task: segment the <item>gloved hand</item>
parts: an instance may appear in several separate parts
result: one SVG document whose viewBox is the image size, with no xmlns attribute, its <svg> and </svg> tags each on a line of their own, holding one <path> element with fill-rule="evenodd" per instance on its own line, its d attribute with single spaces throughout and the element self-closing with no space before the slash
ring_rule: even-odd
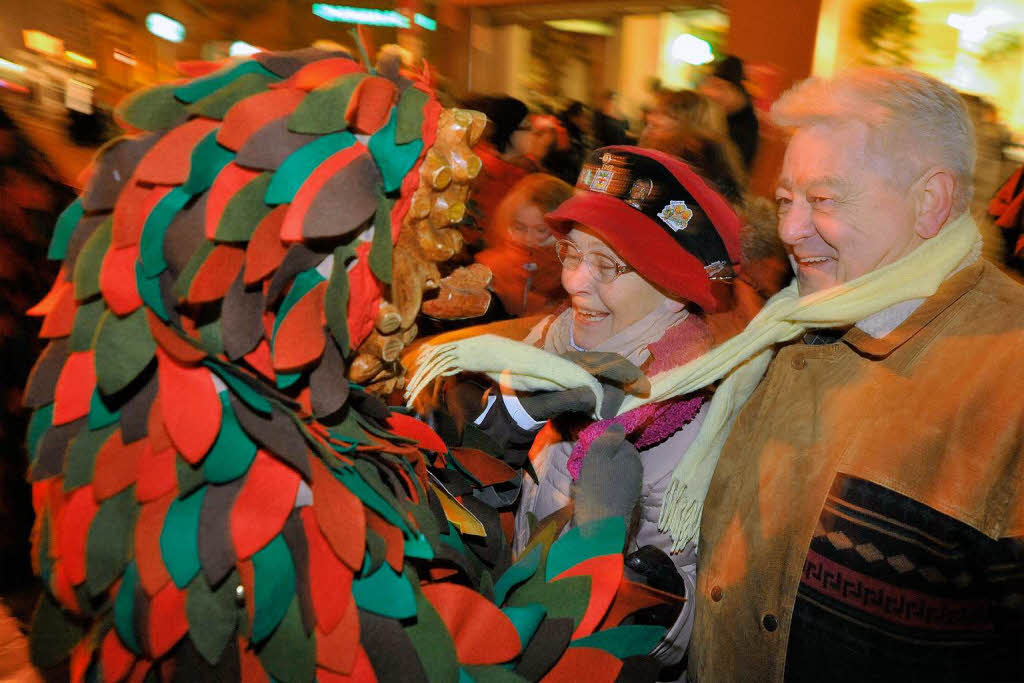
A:
<svg viewBox="0 0 1024 683">
<path fill-rule="evenodd" d="M 610 517 L 620 517 L 626 519 L 628 525 L 640 500 L 642 488 L 643 466 L 635 446 L 626 440 L 623 426 L 612 423 L 605 432 L 596 438 L 590 446 L 582 463 L 579 477 L 574 485 L 575 506 L 574 519 L 577 525 L 581 526 L 598 519 Z"/>
<path fill-rule="evenodd" d="M 629 580 L 647 585 L 656 589 L 686 597 L 685 583 L 671 559 L 664 551 L 654 545 L 646 545 L 625 557 L 625 575 Z M 662 604 L 639 610 L 630 617 L 630 623 L 641 625 L 658 625 L 668 628 L 674 623 L 681 609 L 681 605 Z"/>
<path fill-rule="evenodd" d="M 615 416 L 626 393 L 637 394 L 649 393 L 650 387 L 649 381 L 641 369 L 619 354 L 611 352 L 571 351 L 561 355 L 586 370 L 601 382 L 604 392 L 600 418 L 605 419 Z M 569 412 L 593 413 L 597 399 L 588 388 L 576 388 L 563 391 L 518 395 L 519 401 L 528 414 L 538 422 L 542 422 L 555 416 Z"/>
</svg>

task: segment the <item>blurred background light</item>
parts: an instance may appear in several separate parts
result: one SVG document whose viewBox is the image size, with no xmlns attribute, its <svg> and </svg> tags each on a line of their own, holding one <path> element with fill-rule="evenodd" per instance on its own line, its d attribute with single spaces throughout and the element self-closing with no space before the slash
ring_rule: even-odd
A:
<svg viewBox="0 0 1024 683">
<path fill-rule="evenodd" d="M 346 6 L 333 5 L 324 3 L 314 3 L 312 7 L 312 13 L 317 16 L 328 21 L 376 26 L 393 27 L 407 29 L 411 27 L 410 19 L 404 14 L 398 11 Z M 413 22 L 418 26 L 430 31 L 436 31 L 437 25 L 435 20 L 422 14 L 416 13 L 413 18 Z"/>
<path fill-rule="evenodd" d="M 72 51 L 64 51 L 65 58 L 70 62 L 78 66 L 91 69 L 96 69 L 96 61 L 93 59 Z"/>
<path fill-rule="evenodd" d="M 150 33 L 171 42 L 179 43 L 183 41 L 186 35 L 186 30 L 183 24 L 165 15 L 157 13 L 150 13 L 145 20 L 145 24 Z"/>
<path fill-rule="evenodd" d="M 262 49 L 243 41 L 234 41 L 229 48 L 229 56 L 249 56 L 263 51 Z"/>
<path fill-rule="evenodd" d="M 132 55 L 119 49 L 113 49 L 113 59 L 117 61 L 134 67 L 137 63 L 136 58 Z"/>
<path fill-rule="evenodd" d="M 565 20 L 551 20 L 543 22 L 548 26 L 557 30 L 594 35 L 607 36 L 615 35 L 615 31 L 613 27 L 608 24 L 599 21 L 575 19 L 567 19 Z"/>
<path fill-rule="evenodd" d="M 9 61 L 5 59 L 0 58 L 0 69 L 4 69 L 9 71 L 13 71 L 19 73 L 23 73 L 26 71 L 26 67 Z"/>
<path fill-rule="evenodd" d="M 674 59 L 696 66 L 712 62 L 714 57 L 710 43 L 691 34 L 681 34 L 671 44 L 671 54 Z"/>
<path fill-rule="evenodd" d="M 416 13 L 414 17 L 414 23 L 424 29 L 431 31 L 435 31 L 437 27 L 437 24 L 435 20 L 422 14 Z"/>
<path fill-rule="evenodd" d="M 22 30 L 23 39 L 25 46 L 30 49 L 53 57 L 59 57 L 63 56 L 64 50 L 64 45 L 62 40 L 42 31 L 30 29 Z"/>
</svg>

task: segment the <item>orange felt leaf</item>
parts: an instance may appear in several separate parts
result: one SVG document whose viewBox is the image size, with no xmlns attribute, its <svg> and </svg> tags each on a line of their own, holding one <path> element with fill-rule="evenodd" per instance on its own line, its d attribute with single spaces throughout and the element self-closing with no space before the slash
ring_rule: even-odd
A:
<svg viewBox="0 0 1024 683">
<path fill-rule="evenodd" d="M 309 556 L 309 580 L 316 621 L 319 629 L 327 634 L 334 631 L 344 616 L 351 601 L 351 588 L 353 572 L 340 561 L 321 532 L 313 510 L 307 506 L 301 509 L 300 516 L 306 533 Z"/>
<path fill-rule="evenodd" d="M 56 561 L 53 566 L 52 574 L 53 575 L 51 589 L 55 598 L 68 610 L 72 612 L 77 612 L 79 608 L 77 595 L 72 584 L 65 566 L 65 562 L 61 559 Z"/>
<path fill-rule="evenodd" d="M 348 273 L 350 291 L 347 309 L 347 321 L 349 332 L 349 343 L 351 348 L 358 348 L 373 329 L 375 316 L 381 299 L 380 284 L 373 275 L 369 265 L 369 257 L 370 243 L 362 243 L 356 250 L 356 264 Z"/>
<path fill-rule="evenodd" d="M 507 481 L 515 475 L 515 471 L 506 464 L 484 452 L 476 449 L 459 447 L 454 449 L 453 456 L 459 463 L 485 486 Z"/>
<path fill-rule="evenodd" d="M 238 645 L 240 668 L 240 674 L 239 681 L 246 683 L 270 683 L 270 680 L 258 656 L 252 648 L 243 640 L 239 638 Z"/>
<path fill-rule="evenodd" d="M 168 131 L 146 154 L 139 163 L 134 174 L 138 180 L 148 183 L 164 185 L 181 185 L 187 180 L 191 166 L 192 153 L 196 145 L 221 123 L 212 119 L 197 117 Z"/>
<path fill-rule="evenodd" d="M 217 134 L 217 142 L 227 149 L 238 152 L 252 134 L 267 124 L 292 112 L 305 97 L 306 92 L 298 89 L 280 88 L 256 94 L 244 99 L 229 109 Z"/>
<path fill-rule="evenodd" d="M 97 454 L 93 474 L 93 487 L 98 501 L 102 501 L 122 491 L 135 482 L 139 469 L 139 463 L 148 443 L 144 438 L 129 444 L 124 444 L 122 431 L 118 428 L 103 444 Z"/>
<path fill-rule="evenodd" d="M 345 118 L 357 133 L 371 135 L 375 133 L 386 124 L 398 92 L 396 85 L 391 81 L 382 77 L 372 76 L 362 80 L 357 86 L 349 102 Z"/>
<path fill-rule="evenodd" d="M 246 251 L 244 281 L 250 285 L 270 275 L 279 267 L 287 252 L 287 246 L 281 239 L 281 231 L 285 217 L 291 204 L 283 204 L 274 208 L 260 221 L 250 238 Z"/>
<path fill-rule="evenodd" d="M 359 643 L 360 628 L 357 609 L 354 600 L 349 600 L 342 618 L 332 631 L 325 633 L 318 624 L 315 629 L 316 645 L 316 660 L 318 665 L 340 674 L 351 674 L 357 658 L 356 653 Z"/>
<path fill-rule="evenodd" d="M 421 585 L 422 593 L 435 609 L 446 626 L 454 642 L 459 663 L 465 665 L 485 665 L 506 662 L 517 656 L 521 650 L 519 635 L 512 623 L 495 605 L 478 593 L 460 585 L 451 583 Z"/>
<path fill-rule="evenodd" d="M 90 663 L 93 651 L 91 640 L 82 638 L 71 651 L 69 671 L 69 679 L 70 683 L 82 683 L 85 679 L 85 675 Z"/>
<path fill-rule="evenodd" d="M 224 66 L 223 61 L 199 60 L 181 60 L 175 62 L 174 66 L 177 73 L 190 79 L 201 77 L 216 71 Z"/>
<path fill-rule="evenodd" d="M 155 398 L 151 406 L 147 422 L 147 440 L 155 453 L 169 449 L 173 449 L 173 444 L 167 432 L 163 421 L 161 405 L 162 401 L 160 395 L 163 391 L 158 389 L 158 394 Z"/>
<path fill-rule="evenodd" d="M 138 244 L 146 219 L 152 210 L 173 188 L 163 185 L 154 187 L 144 186 L 132 181 L 122 190 L 114 207 L 111 245 L 115 248 L 122 248 Z"/>
<path fill-rule="evenodd" d="M 55 389 L 53 425 L 61 425 L 71 422 L 88 414 L 96 380 L 93 350 L 70 353 L 59 375 Z"/>
<path fill-rule="evenodd" d="M 276 89 L 295 88 L 307 91 L 312 90 L 321 85 L 342 75 L 364 71 L 358 62 L 347 58 L 336 57 L 316 61 L 304 66 L 286 80 L 269 85 L 269 88 Z"/>
<path fill-rule="evenodd" d="M 174 329 L 164 323 L 151 310 L 146 309 L 147 317 L 151 333 L 160 348 L 176 361 L 188 365 L 196 363 L 206 357 L 207 353 L 194 345 Z"/>
<path fill-rule="evenodd" d="M 274 340 L 273 358 L 275 371 L 292 372 L 304 368 L 320 358 L 323 352 L 327 339 L 322 320 L 325 294 L 328 282 L 320 282 L 298 300 L 287 313 L 280 325 Z"/>
<path fill-rule="evenodd" d="M 41 317 L 45 316 L 55 307 L 62 295 L 64 290 L 68 288 L 73 288 L 73 284 L 66 280 L 66 271 L 63 264 L 51 288 L 45 297 L 34 306 L 25 312 L 26 315 L 32 317 Z"/>
<path fill-rule="evenodd" d="M 125 683 L 142 683 L 145 681 L 150 669 L 152 666 L 152 661 L 143 659 L 137 661 L 130 673 L 128 678 Z"/>
<path fill-rule="evenodd" d="M 623 560 L 620 554 L 592 557 L 564 571 L 552 579 L 552 581 L 575 576 L 588 576 L 591 580 L 590 598 L 585 612 L 572 637 L 573 640 L 590 635 L 601 621 L 612 602 L 623 576 Z"/>
<path fill-rule="evenodd" d="M 139 256 L 139 247 L 135 245 L 130 247 L 109 249 L 104 258 L 100 274 L 100 287 L 103 297 L 110 309 L 120 316 L 128 315 L 142 305 L 142 301 L 138 291 L 135 266 Z"/>
<path fill-rule="evenodd" d="M 171 580 L 164 563 L 160 543 L 160 538 L 168 509 L 174 500 L 177 492 L 175 488 L 156 500 L 142 505 L 140 507 L 135 529 L 135 557 L 141 586 L 147 595 L 153 596 Z"/>
<path fill-rule="evenodd" d="M 678 596 L 652 588 L 646 585 L 630 581 L 623 578 L 617 590 L 612 604 L 597 630 L 605 630 L 618 626 L 624 618 L 638 610 L 666 603 L 679 602 L 683 599 Z"/>
<path fill-rule="evenodd" d="M 86 546 L 90 526 L 99 508 L 91 485 L 87 485 L 73 491 L 59 512 L 59 532 L 57 536 L 57 551 L 62 561 L 66 575 L 71 584 L 78 585 L 85 581 L 86 573 Z"/>
<path fill-rule="evenodd" d="M 158 346 L 156 353 L 158 357 L 158 380 L 160 385 L 162 417 L 168 433 L 177 450 L 193 465 L 201 461 L 215 441 L 220 429 L 222 414 L 222 407 L 209 370 L 203 367 L 192 368 L 178 364 Z"/>
<path fill-rule="evenodd" d="M 448 449 L 442 439 L 425 423 L 415 418 L 401 413 L 394 412 L 389 415 L 387 422 L 388 429 L 400 436 L 414 440 L 420 448 L 430 451 L 446 453 Z"/>
<path fill-rule="evenodd" d="M 207 238 L 212 240 L 216 238 L 217 228 L 221 217 L 229 201 L 247 184 L 262 173 L 258 170 L 248 169 L 231 162 L 226 165 L 218 174 L 208 192 L 205 217 L 205 226 Z"/>
<path fill-rule="evenodd" d="M 245 252 L 242 248 L 225 244 L 217 244 L 213 249 L 199 268 L 190 284 L 186 298 L 188 302 L 196 304 L 212 302 L 223 298 L 238 274 L 244 262 Z"/>
<path fill-rule="evenodd" d="M 230 512 L 230 530 L 236 553 L 239 558 L 247 558 L 262 548 L 280 532 L 294 504 L 301 476 L 291 468 L 260 449 L 251 465 Z"/>
<path fill-rule="evenodd" d="M 313 501 L 314 513 L 324 536 L 337 556 L 353 571 L 359 570 L 362 565 L 365 547 L 365 512 L 362 502 L 333 476 L 326 466 L 318 458 L 311 458 Z"/>
<path fill-rule="evenodd" d="M 123 644 L 117 634 L 115 629 L 111 628 L 103 639 L 100 650 L 100 659 L 104 681 L 119 681 L 126 677 L 130 671 L 135 661 L 135 657 Z"/>
<path fill-rule="evenodd" d="M 265 339 L 260 341 L 256 348 L 248 354 L 243 357 L 255 370 L 271 381 L 274 381 L 276 374 L 273 370 L 270 355 L 269 343 Z"/>
<path fill-rule="evenodd" d="M 327 669 L 317 668 L 317 677 L 318 683 L 376 683 L 377 679 L 368 656 L 363 648 L 357 644 L 356 648 L 355 661 L 351 673 L 347 675 L 335 673 Z"/>
<path fill-rule="evenodd" d="M 150 439 L 145 439 L 143 449 L 138 462 L 138 475 L 136 485 L 136 497 L 139 502 L 147 502 L 156 499 L 175 488 L 177 483 L 175 462 L 176 452 L 171 446 L 157 451 Z"/>
<path fill-rule="evenodd" d="M 254 567 L 251 559 L 240 559 L 236 565 L 239 574 L 240 584 L 242 585 L 245 596 L 249 596 L 245 601 L 245 607 L 250 625 L 254 618 L 255 602 L 251 597 L 255 595 L 254 590 Z M 247 680 L 243 675 L 243 680 Z"/>
<path fill-rule="evenodd" d="M 68 337 L 72 333 L 74 319 L 78 306 L 74 296 L 74 288 L 72 283 L 66 282 L 57 295 L 55 300 L 43 320 L 39 334 L 40 338 L 49 339 Z"/>
<path fill-rule="evenodd" d="M 293 200 L 283 222 L 281 232 L 281 239 L 286 242 L 297 242 L 303 240 L 303 229 L 306 215 L 316 197 L 327 182 L 344 167 L 363 154 L 368 154 L 368 149 L 362 144 L 358 142 L 335 153 L 318 165 L 300 187 Z"/>
<path fill-rule="evenodd" d="M 366 511 L 366 519 L 368 528 L 383 538 L 386 544 L 385 559 L 389 566 L 398 573 L 402 572 L 404 553 L 404 538 L 400 529 L 389 523 L 372 511 Z"/>
<path fill-rule="evenodd" d="M 541 679 L 541 683 L 576 683 L 580 681 L 586 681 L 590 683 L 614 683 L 623 665 L 622 661 L 605 651 L 587 647 L 572 647 L 567 649 L 563 655 L 551 670 Z"/>
<path fill-rule="evenodd" d="M 173 582 L 169 582 L 158 592 L 151 599 L 148 612 L 148 639 L 151 651 L 154 658 L 160 657 L 171 649 L 188 631 L 188 624 L 185 611 L 186 599 L 186 593 L 175 586 Z"/>
</svg>

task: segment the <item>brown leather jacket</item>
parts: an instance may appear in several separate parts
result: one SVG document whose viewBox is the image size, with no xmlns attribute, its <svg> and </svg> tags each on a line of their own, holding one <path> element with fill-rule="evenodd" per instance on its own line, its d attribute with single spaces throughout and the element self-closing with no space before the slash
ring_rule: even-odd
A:
<svg viewBox="0 0 1024 683">
<path fill-rule="evenodd" d="M 702 681 L 782 681 L 792 613 L 806 553 L 826 496 L 837 472 L 869 480 L 927 505 L 996 539 L 1024 534 L 1024 288 L 989 264 L 977 263 L 957 273 L 895 330 L 879 340 L 854 327 L 837 343 L 818 346 L 794 343 L 780 349 L 762 382 L 739 417 L 719 461 L 704 507 L 699 551 L 695 622 L 689 657 L 690 678 Z"/>
</svg>

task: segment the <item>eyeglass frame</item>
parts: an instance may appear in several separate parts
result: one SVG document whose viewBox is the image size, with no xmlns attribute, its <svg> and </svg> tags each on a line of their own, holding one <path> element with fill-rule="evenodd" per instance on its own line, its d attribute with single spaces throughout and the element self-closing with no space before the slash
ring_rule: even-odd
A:
<svg viewBox="0 0 1024 683">
<path fill-rule="evenodd" d="M 626 264 L 621 264 L 616 262 L 606 255 L 599 252 L 591 251 L 583 252 L 573 241 L 566 239 L 559 239 L 554 244 L 555 254 L 563 268 L 571 270 L 575 270 L 581 265 L 586 264 L 589 272 L 594 279 L 603 284 L 609 284 L 615 281 L 619 276 L 632 272 L 636 269 Z M 592 254 L 606 258 L 613 261 L 615 273 L 609 280 L 603 280 L 595 271 L 591 263 L 586 257 Z M 559 254 L 559 245 L 563 244 L 570 247 L 578 253 L 580 262 L 575 266 L 571 267 L 567 265 Z"/>
</svg>

